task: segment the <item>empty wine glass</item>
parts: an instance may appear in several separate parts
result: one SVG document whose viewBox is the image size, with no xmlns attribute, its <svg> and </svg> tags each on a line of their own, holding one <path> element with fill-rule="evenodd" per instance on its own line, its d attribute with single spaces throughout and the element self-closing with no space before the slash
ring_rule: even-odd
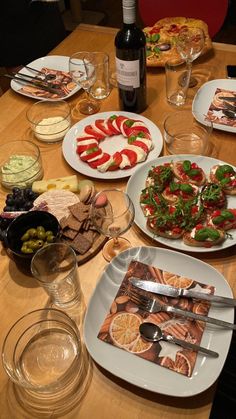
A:
<svg viewBox="0 0 236 419">
<path fill-rule="evenodd" d="M 99 102 L 90 96 L 90 90 L 96 80 L 96 64 L 95 55 L 91 52 L 78 52 L 72 55 L 69 60 L 69 70 L 73 80 L 82 88 L 86 91 L 86 98 L 79 101 L 78 106 L 79 111 L 83 114 L 90 115 L 95 113 L 99 111 L 100 107 Z M 77 110 L 77 104 L 76 107 Z"/>
<path fill-rule="evenodd" d="M 181 29 L 176 41 L 176 46 L 178 51 L 180 55 L 186 62 L 189 68 L 190 73 L 192 69 L 192 63 L 201 53 L 204 47 L 205 39 L 204 33 L 202 29 L 197 27 L 187 28 L 188 27 Z M 198 81 L 194 77 L 190 77 L 189 87 L 192 87 L 196 85 Z"/>
<path fill-rule="evenodd" d="M 92 202 L 90 209 L 90 216 L 94 226 L 102 234 L 110 238 L 103 247 L 103 255 L 106 260 L 109 261 L 118 254 L 131 246 L 130 242 L 126 239 L 119 236 L 124 233 L 129 229 L 133 222 L 135 212 L 133 203 L 126 192 L 116 189 L 107 189 L 96 194 Z"/>
</svg>

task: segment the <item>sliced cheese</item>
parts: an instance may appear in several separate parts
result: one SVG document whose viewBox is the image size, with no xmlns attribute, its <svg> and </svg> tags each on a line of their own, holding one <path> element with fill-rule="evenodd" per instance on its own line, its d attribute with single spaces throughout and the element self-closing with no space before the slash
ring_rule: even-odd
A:
<svg viewBox="0 0 236 419">
<path fill-rule="evenodd" d="M 67 190 L 73 192 L 77 192 L 78 190 L 78 182 L 77 177 L 78 176 L 74 175 L 73 176 L 69 176 L 58 178 L 45 180 L 37 181 L 33 182 L 32 187 L 33 192 L 42 193 L 53 190 Z"/>
</svg>

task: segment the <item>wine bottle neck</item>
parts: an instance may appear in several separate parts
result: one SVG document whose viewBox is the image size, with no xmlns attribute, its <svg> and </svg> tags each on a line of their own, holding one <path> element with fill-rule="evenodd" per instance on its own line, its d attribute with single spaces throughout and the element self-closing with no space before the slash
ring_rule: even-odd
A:
<svg viewBox="0 0 236 419">
<path fill-rule="evenodd" d="M 122 1 L 123 13 L 123 23 L 126 25 L 131 25 L 135 23 L 135 0 L 124 0 Z"/>
</svg>

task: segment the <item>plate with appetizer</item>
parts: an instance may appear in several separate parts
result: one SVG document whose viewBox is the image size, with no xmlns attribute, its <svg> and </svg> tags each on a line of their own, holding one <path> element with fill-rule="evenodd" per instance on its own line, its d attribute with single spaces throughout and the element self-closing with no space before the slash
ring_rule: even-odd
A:
<svg viewBox="0 0 236 419">
<path fill-rule="evenodd" d="M 195 118 L 204 124 L 205 117 L 207 116 L 212 122 L 215 129 L 221 130 L 234 133 L 236 132 L 236 119 L 231 117 L 231 111 L 233 110 L 236 103 L 236 80 L 231 79 L 218 79 L 216 80 L 212 80 L 202 85 L 196 94 L 193 101 L 192 106 L 192 112 Z"/>
<path fill-rule="evenodd" d="M 189 252 L 212 252 L 233 246 L 236 242 L 236 168 L 220 160 L 208 157 L 192 155 L 173 155 L 159 158 L 146 163 L 136 170 L 129 180 L 127 186 L 127 192 L 135 205 L 135 223 L 142 231 L 157 242 L 176 249 Z"/>
<path fill-rule="evenodd" d="M 67 99 L 77 92 L 80 88 L 76 83 L 72 81 L 71 75 L 69 73 L 69 56 L 56 56 L 52 55 L 39 58 L 33 61 L 23 68 L 16 74 L 19 78 L 21 74 L 28 76 L 29 80 L 35 82 L 35 76 L 40 81 L 47 81 L 47 84 L 51 87 L 53 91 L 48 91 L 41 88 L 40 87 L 25 83 L 23 84 L 18 81 L 14 80 L 11 81 L 11 87 L 15 92 L 28 97 L 39 100 L 47 99 L 52 101 L 60 99 Z M 53 92 L 55 88 L 58 93 Z"/>
<path fill-rule="evenodd" d="M 63 140 L 62 149 L 64 157 L 68 164 L 78 172 L 87 176 L 99 179 L 115 179 L 124 178 L 132 175 L 143 162 L 152 160 L 155 156 L 159 156 L 161 152 L 163 144 L 163 140 L 162 135 L 158 127 L 151 121 L 143 116 L 127 112 L 116 111 L 99 113 L 88 117 L 77 123 L 68 131 Z"/>
</svg>

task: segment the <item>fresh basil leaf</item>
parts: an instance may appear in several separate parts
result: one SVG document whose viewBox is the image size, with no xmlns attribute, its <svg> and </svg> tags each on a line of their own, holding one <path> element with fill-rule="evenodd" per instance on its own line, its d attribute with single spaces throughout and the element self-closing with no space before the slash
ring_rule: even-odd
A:
<svg viewBox="0 0 236 419">
<path fill-rule="evenodd" d="M 178 190 L 179 190 L 179 184 L 178 184 L 175 182 L 171 182 L 169 186 L 170 188 L 170 190 L 172 193 Z"/>
<path fill-rule="evenodd" d="M 222 209 L 221 214 L 224 218 L 226 220 L 232 220 L 234 219 L 234 215 L 228 210 L 223 210 Z"/>
<path fill-rule="evenodd" d="M 218 225 L 225 221 L 225 218 L 221 215 L 217 216 L 212 219 L 213 224 Z"/>
<path fill-rule="evenodd" d="M 157 34 L 152 34 L 151 37 L 151 42 L 157 42 L 160 38 L 160 34 L 159 34 L 155 33 Z"/>
<path fill-rule="evenodd" d="M 125 121 L 125 125 L 129 127 L 132 127 L 133 123 L 134 125 L 134 120 L 130 119 L 129 119 Z"/>
<path fill-rule="evenodd" d="M 191 177 L 196 176 L 200 174 L 200 170 L 198 169 L 193 169 L 189 170 L 187 174 Z"/>
<path fill-rule="evenodd" d="M 224 178 L 225 174 L 233 174 L 235 173 L 233 168 L 229 165 L 222 165 L 218 167 L 215 173 L 215 175 L 218 180 L 222 180 Z"/>
<path fill-rule="evenodd" d="M 183 163 L 183 169 L 185 173 L 189 172 L 189 171 L 191 168 L 191 162 L 189 160 L 185 160 Z"/>
<path fill-rule="evenodd" d="M 193 187 L 191 185 L 187 184 L 180 184 L 180 190 L 183 192 L 188 193 L 192 193 L 193 191 Z"/>
</svg>

